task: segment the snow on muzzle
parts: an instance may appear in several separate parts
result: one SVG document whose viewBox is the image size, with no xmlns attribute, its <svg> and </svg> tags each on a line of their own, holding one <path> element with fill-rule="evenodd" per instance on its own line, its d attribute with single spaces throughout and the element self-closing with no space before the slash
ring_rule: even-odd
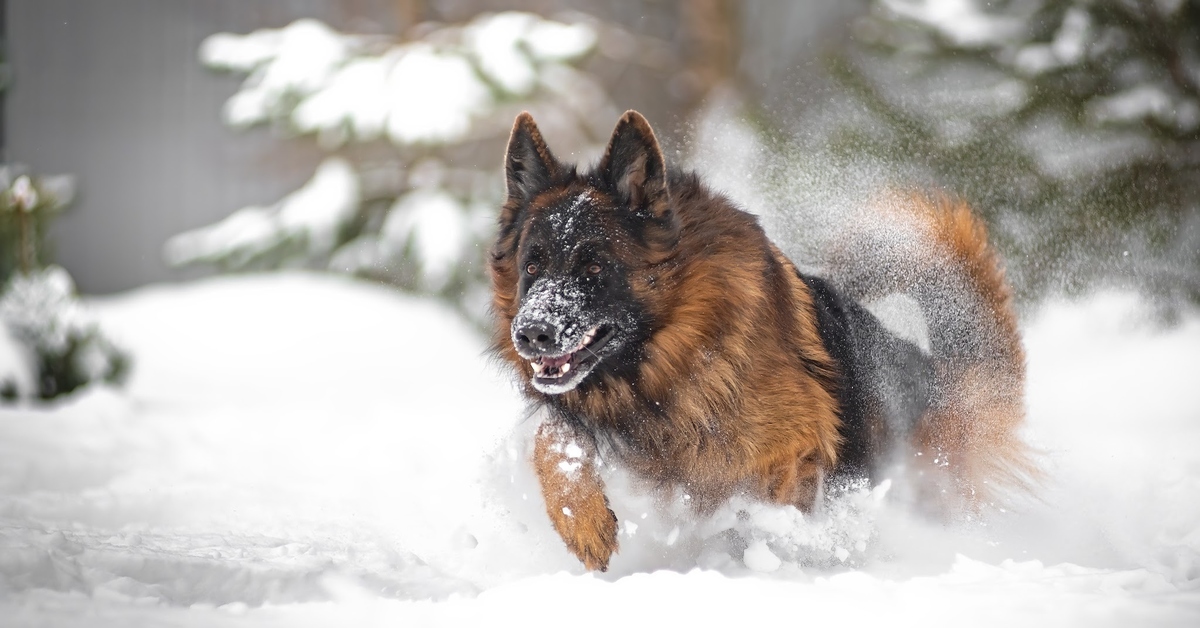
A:
<svg viewBox="0 0 1200 628">
<path fill-rule="evenodd" d="M 596 326 L 587 331 L 577 345 L 563 354 L 555 356 L 544 355 L 530 360 L 535 376 L 543 378 L 556 379 L 565 376 L 570 372 L 572 365 L 578 363 L 577 358 L 581 352 L 589 351 L 593 357 L 592 346 L 601 330 L 601 326 Z"/>
<path fill-rule="evenodd" d="M 585 316 L 584 295 L 574 281 L 560 279 L 539 278 L 525 295 L 511 328 L 511 338 L 518 355 L 529 361 L 534 387 L 546 393 L 557 394 L 574 388 L 591 370 L 599 360 L 599 350 L 613 335 L 615 327 L 604 322 L 583 323 Z"/>
<path fill-rule="evenodd" d="M 613 326 L 601 324 L 593 327 L 583 334 L 580 340 L 565 352 L 527 357 L 532 371 L 531 383 L 535 389 L 548 394 L 560 394 L 573 389 L 584 380 L 600 361 L 602 349 L 615 334 Z"/>
</svg>

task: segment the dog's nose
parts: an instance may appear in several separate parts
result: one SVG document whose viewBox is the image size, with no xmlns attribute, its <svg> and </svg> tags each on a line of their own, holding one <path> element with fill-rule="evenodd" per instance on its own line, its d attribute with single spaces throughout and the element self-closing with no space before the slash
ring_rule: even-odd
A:
<svg viewBox="0 0 1200 628">
<path fill-rule="evenodd" d="M 529 353 L 539 354 L 547 352 L 555 348 L 557 341 L 557 331 L 555 327 L 545 322 L 531 322 L 519 328 L 514 336 L 519 349 Z"/>
</svg>

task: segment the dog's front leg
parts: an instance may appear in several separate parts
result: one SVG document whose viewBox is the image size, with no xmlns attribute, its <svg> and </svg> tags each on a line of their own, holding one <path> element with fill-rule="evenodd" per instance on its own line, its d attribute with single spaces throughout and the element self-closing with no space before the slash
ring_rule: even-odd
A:
<svg viewBox="0 0 1200 628">
<path fill-rule="evenodd" d="M 611 555 L 618 549 L 616 517 L 609 507 L 603 484 L 596 467 L 596 447 L 593 439 L 570 426 L 562 419 L 551 415 L 540 427 L 535 438 L 534 463 L 541 485 L 548 514 L 554 527 L 569 548 L 589 570 L 606 571 Z"/>
</svg>

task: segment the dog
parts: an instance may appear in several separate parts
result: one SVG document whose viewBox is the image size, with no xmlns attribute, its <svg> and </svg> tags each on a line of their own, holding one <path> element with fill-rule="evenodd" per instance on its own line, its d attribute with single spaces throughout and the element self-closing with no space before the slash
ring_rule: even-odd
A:
<svg viewBox="0 0 1200 628">
<path fill-rule="evenodd" d="M 1027 449 L 1015 433 L 1023 419 L 1024 357 L 1000 262 L 981 224 L 965 205 L 945 198 L 904 194 L 889 206 L 907 237 L 868 228 L 841 239 L 830 256 L 836 280 L 803 273 L 767 238 L 757 219 L 705 185 L 698 175 L 669 167 L 646 118 L 630 110 L 621 117 L 598 164 L 586 170 L 559 161 L 549 149 L 531 115 L 523 113 L 515 120 L 505 156 L 506 195 L 489 261 L 495 320 L 491 351 L 514 370 L 524 394 L 546 417 L 535 433 L 532 456 L 550 520 L 570 551 L 590 570 L 604 571 L 618 548 L 617 521 L 606 497 L 599 466 L 614 461 L 664 490 L 680 490 L 698 514 L 710 512 L 735 494 L 811 512 L 827 484 L 838 478 L 880 478 L 898 466 L 923 479 L 923 500 L 977 506 L 1004 486 L 1020 484 L 1034 469 Z M 929 351 L 891 333 L 858 301 L 905 289 L 920 303 L 929 327 Z M 854 252 L 861 247 L 893 248 L 892 264 L 853 264 Z"/>
</svg>

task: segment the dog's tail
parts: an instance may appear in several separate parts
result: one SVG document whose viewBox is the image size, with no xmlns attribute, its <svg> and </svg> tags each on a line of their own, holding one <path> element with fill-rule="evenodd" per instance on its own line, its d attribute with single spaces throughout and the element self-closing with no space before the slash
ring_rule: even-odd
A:
<svg viewBox="0 0 1200 628">
<path fill-rule="evenodd" d="M 913 431 L 914 444 L 924 469 L 917 469 L 938 495 L 958 494 L 973 506 L 998 500 L 1013 489 L 1028 489 L 1038 473 L 1030 451 L 1017 433 L 1024 419 L 1025 360 L 1012 303 L 1012 295 L 997 252 L 989 245 L 986 228 L 965 203 L 942 196 L 917 193 L 894 193 L 877 204 L 880 213 L 865 228 L 857 229 L 834 252 L 839 256 L 853 255 L 859 259 L 835 260 L 834 268 L 851 269 L 838 282 L 857 298 L 868 300 L 893 292 L 907 293 L 917 301 L 925 316 L 934 371 L 929 410 Z"/>
</svg>

